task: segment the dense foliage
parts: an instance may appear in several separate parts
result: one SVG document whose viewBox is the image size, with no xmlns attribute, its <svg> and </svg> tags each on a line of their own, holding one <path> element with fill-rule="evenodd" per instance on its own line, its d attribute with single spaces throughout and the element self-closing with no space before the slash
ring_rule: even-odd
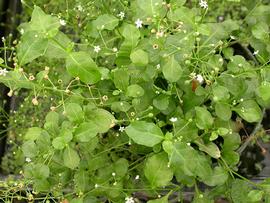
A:
<svg viewBox="0 0 270 203">
<path fill-rule="evenodd" d="M 46 111 L 45 116 L 31 124 L 27 131 L 21 130 L 22 142 L 17 151 L 17 158 L 23 167 L 20 173 L 24 178 L 12 185 L 12 191 L 3 192 L 3 198 L 6 202 L 12 198 L 24 198 L 17 193 L 24 188 L 33 188 L 32 192 L 27 192 L 26 198 L 30 201 L 36 198 L 54 202 L 57 198 L 65 202 L 138 202 L 141 196 L 146 196 L 149 203 L 164 203 L 169 202 L 170 195 L 177 193 L 180 202 L 184 186 L 196 188 L 193 202 L 212 202 L 220 196 L 236 203 L 247 202 L 270 202 L 270 190 L 269 179 L 257 185 L 238 174 L 239 156 L 248 144 L 266 135 L 261 125 L 265 108 L 270 106 L 270 68 L 269 64 L 270 46 L 269 28 L 270 18 L 270 5 L 261 1 L 224 1 L 218 6 L 216 2 L 176 0 L 144 0 L 110 1 L 67 1 L 48 4 L 43 9 L 52 8 L 54 13 L 46 13 L 37 5 L 33 6 L 25 1 L 26 8 L 32 12 L 30 21 L 21 24 L 18 28 L 21 36 L 15 50 L 11 48 L 13 57 L 14 68 L 8 67 L 7 56 L 1 61 L 0 82 L 10 88 L 9 96 L 18 95 L 27 93 L 25 114 L 31 109 L 41 114 Z M 239 130 L 243 125 L 254 125 L 254 130 L 246 141 L 240 139 Z M 238 8 L 238 12 L 233 15 L 228 14 L 227 5 Z M 214 9 L 221 6 L 226 15 L 218 17 Z M 206 184 L 208 190 L 200 191 L 200 183 Z M 235 44 L 242 48 L 240 52 L 235 51 Z"/>
</svg>

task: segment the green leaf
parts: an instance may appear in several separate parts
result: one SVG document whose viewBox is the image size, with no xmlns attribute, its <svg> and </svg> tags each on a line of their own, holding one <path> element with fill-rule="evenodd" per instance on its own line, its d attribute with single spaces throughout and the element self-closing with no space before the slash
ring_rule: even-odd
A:
<svg viewBox="0 0 270 203">
<path fill-rule="evenodd" d="M 256 190 L 251 190 L 250 192 L 249 190 L 248 197 L 247 195 L 249 201 L 252 202 L 261 202 L 262 199 L 264 194 L 264 191 Z"/>
<path fill-rule="evenodd" d="M 103 109 L 93 109 L 89 114 L 87 118 L 88 118 L 89 122 L 93 122 L 92 123 L 91 125 L 95 125 L 95 130 L 100 133 L 104 133 L 108 131 L 109 129 L 115 125 L 115 119 L 113 115 L 109 112 Z"/>
<path fill-rule="evenodd" d="M 148 53 L 141 49 L 136 49 L 138 50 L 133 51 L 130 56 L 130 58 L 133 64 L 134 63 L 135 65 L 142 66 L 146 66 L 149 62 L 149 58 Z"/>
<path fill-rule="evenodd" d="M 90 175 L 87 171 L 83 170 L 80 170 L 76 172 L 74 176 L 74 181 L 75 187 L 77 192 L 84 192 L 88 190 L 90 186 Z"/>
<path fill-rule="evenodd" d="M 45 57 L 52 58 L 64 58 L 68 57 L 68 54 L 71 49 L 72 51 L 73 45 L 73 44 L 71 40 L 65 34 L 61 32 L 58 32 L 56 36 L 52 39 L 49 39 L 48 46 L 45 53 Z"/>
<path fill-rule="evenodd" d="M 73 149 L 69 147 L 67 147 L 64 151 L 63 153 L 63 157 L 64 165 L 69 168 L 74 170 L 75 168 L 79 166 L 80 160 L 80 158 L 77 152 Z"/>
<path fill-rule="evenodd" d="M 226 135 L 227 136 L 223 136 L 224 142 L 224 143 L 222 147 L 225 150 L 236 150 L 239 146 L 241 143 L 241 139 L 239 134 L 237 133 L 232 133 L 230 134 L 230 133 Z"/>
<path fill-rule="evenodd" d="M 207 129 L 211 128 L 211 127 L 213 124 L 214 120 L 211 114 L 206 108 L 200 107 L 196 106 L 198 107 L 195 107 L 196 115 L 196 124 L 198 128 L 203 129 Z"/>
<path fill-rule="evenodd" d="M 166 153 L 163 152 L 158 154 L 153 155 L 146 160 L 145 168 L 144 169 L 144 173 L 146 177 L 150 183 L 151 187 L 154 188 L 158 187 L 165 186 L 171 181 L 173 177 L 173 173 L 172 169 L 167 166 L 168 164 L 168 158 L 166 154 Z"/>
<path fill-rule="evenodd" d="M 68 130 L 63 130 L 60 135 L 61 136 L 57 137 L 54 139 L 53 140 L 52 144 L 55 149 L 59 149 L 60 150 L 64 149 L 67 145 L 72 139 L 73 137 L 72 133 Z"/>
<path fill-rule="evenodd" d="M 250 191 L 251 189 L 251 188 L 246 181 L 238 179 L 235 179 L 232 184 L 230 192 L 231 197 L 233 201 L 233 202 L 242 203 L 246 203 L 248 202 L 247 195 L 247 191 Z"/>
<path fill-rule="evenodd" d="M 163 1 L 164 0 L 151 0 L 147 1 L 143 0 L 137 0 L 137 5 L 143 12 L 147 17 L 158 16 L 160 16 L 161 12 L 164 10 L 163 3 L 162 5 Z"/>
<path fill-rule="evenodd" d="M 219 166 L 217 166 L 216 168 L 215 166 L 213 173 L 211 174 L 209 174 L 209 178 L 203 181 L 208 185 L 211 186 L 215 186 L 224 184 L 227 180 L 229 176 L 228 177 L 228 172 L 223 168 Z"/>
<path fill-rule="evenodd" d="M 30 62 L 39 57 L 45 54 L 46 51 L 48 46 L 48 39 L 44 38 L 40 36 L 34 32 L 27 32 L 22 36 L 21 41 L 18 45 L 17 48 L 17 55 L 20 65 L 23 65 Z"/>
<path fill-rule="evenodd" d="M 76 139 L 80 141 L 81 142 L 88 142 L 97 135 L 98 131 L 97 127 L 96 126 L 93 122 L 83 122 L 85 123 L 81 123 L 79 127 L 75 130 L 75 135 Z"/>
<path fill-rule="evenodd" d="M 69 74 L 74 77 L 79 77 L 81 81 L 85 83 L 92 84 L 97 83 L 101 78 L 101 74 L 96 64 L 92 59 L 88 53 L 84 52 L 74 52 L 70 54 L 69 55 L 66 60 L 66 67 Z"/>
<path fill-rule="evenodd" d="M 164 95 L 162 94 L 158 96 L 153 100 L 153 104 L 157 109 L 162 110 L 166 110 L 168 108 L 169 104 L 169 99 L 170 97 L 166 95 Z"/>
<path fill-rule="evenodd" d="M 190 146 L 186 144 L 181 142 L 177 142 L 173 143 L 171 141 L 167 141 L 166 148 L 163 147 L 169 157 L 169 162 L 177 171 L 178 169 L 184 172 L 184 175 L 191 176 L 192 176 L 195 174 L 196 164 L 193 159 L 196 155 L 196 151 Z"/>
<path fill-rule="evenodd" d="M 209 179 L 209 175 L 212 174 L 212 170 L 211 165 L 212 164 L 211 160 L 207 156 L 203 154 L 197 153 L 193 160 L 196 164 L 195 172 L 197 175 L 202 181 L 207 180 Z"/>
<path fill-rule="evenodd" d="M 148 123 L 144 121 L 136 121 L 132 123 L 131 123 L 125 130 L 127 134 L 135 143 L 146 146 L 151 147 L 161 142 L 164 138 L 164 136 L 160 128 L 159 127 L 152 123 Z"/>
<path fill-rule="evenodd" d="M 35 141 L 41 134 L 43 130 L 44 129 L 42 129 L 38 127 L 32 127 L 31 129 L 30 127 L 24 137 L 25 140 L 31 140 Z"/>
<path fill-rule="evenodd" d="M 113 81 L 117 89 L 118 88 L 120 90 L 125 91 L 127 88 L 129 84 L 129 75 L 128 70 L 124 69 L 117 69 L 112 72 L 113 74 Z"/>
<path fill-rule="evenodd" d="M 225 121 L 230 120 L 231 116 L 232 116 L 232 112 L 229 104 L 225 103 L 216 103 L 215 108 L 215 112 L 217 116 L 221 119 Z"/>
<path fill-rule="evenodd" d="M 162 71 L 164 75 L 165 79 L 166 79 L 171 82 L 175 82 L 179 80 L 182 75 L 183 70 L 182 69 L 178 62 L 175 60 L 174 56 L 171 56 L 167 62 L 163 67 Z"/>
<path fill-rule="evenodd" d="M 258 87 L 257 92 L 258 92 L 257 94 L 262 100 L 266 102 L 270 100 L 270 82 L 264 82 Z"/>
<path fill-rule="evenodd" d="M 269 34 L 270 30 L 269 29 L 269 25 L 267 23 L 263 22 L 259 22 L 253 26 L 252 29 L 252 33 L 255 38 L 266 41 L 267 40 L 269 39 Z"/>
<path fill-rule="evenodd" d="M 124 101 L 122 102 L 113 102 L 111 106 L 111 109 L 115 112 L 122 112 L 120 111 L 124 112 L 127 112 L 131 107 L 131 106 L 128 102 Z"/>
<path fill-rule="evenodd" d="M 222 100 L 226 100 L 230 98 L 230 95 L 228 89 L 225 87 L 217 85 L 218 86 L 214 86 L 212 90 L 213 92 L 213 100 L 216 102 Z"/>
<path fill-rule="evenodd" d="M 84 118 L 84 113 L 80 105 L 76 103 L 68 103 L 65 107 L 65 114 L 68 118 L 70 121 L 74 122 L 78 122 L 78 123 L 82 121 Z"/>
<path fill-rule="evenodd" d="M 138 40 L 140 37 L 140 32 L 134 25 L 128 24 L 124 24 L 122 34 L 126 41 L 126 42 L 124 43 L 132 45 L 131 46 L 131 47 L 135 47 L 137 45 L 138 41 Z"/>
<path fill-rule="evenodd" d="M 194 142 L 199 146 L 199 148 L 200 150 L 205 152 L 211 156 L 212 157 L 216 159 L 220 158 L 221 154 L 220 156 L 220 151 L 217 145 L 211 142 L 210 142 L 206 144 L 204 144 L 202 140 L 198 140 Z"/>
<path fill-rule="evenodd" d="M 31 20 L 30 25 L 31 30 L 33 30 L 44 33 L 44 34 L 48 33 L 52 38 L 53 34 L 56 34 L 58 29 L 60 26 L 59 19 L 50 15 L 45 14 L 40 7 L 36 6 L 34 6 L 34 10 L 33 11 Z"/>
<path fill-rule="evenodd" d="M 247 100 L 242 102 L 238 105 L 237 105 L 235 109 L 234 109 L 242 118 L 248 122 L 252 123 L 253 122 L 259 122 L 262 116 L 262 112 L 260 108 L 257 103 L 253 100 Z"/>
<path fill-rule="evenodd" d="M 25 157 L 30 158 L 32 158 L 38 155 L 38 150 L 39 150 L 37 146 L 33 140 L 29 140 L 25 142 L 24 142 L 22 146 L 22 150 Z"/>
<path fill-rule="evenodd" d="M 25 75 L 19 72 L 15 71 L 10 71 L 6 76 L 2 77 L 0 75 L 0 82 L 4 84 L 6 86 L 13 90 L 21 88 L 32 89 L 36 88 L 35 87 L 35 85 L 30 81 L 26 78 L 25 79 Z"/>
<path fill-rule="evenodd" d="M 127 96 L 137 98 L 135 97 L 140 97 L 144 95 L 144 89 L 140 86 L 136 84 L 134 84 L 129 86 L 128 86 L 126 94 Z"/>
<path fill-rule="evenodd" d="M 128 170 L 129 164 L 127 160 L 123 158 L 122 158 L 118 159 L 118 160 L 114 162 L 113 167 L 114 171 L 116 174 L 115 178 L 118 179 L 119 179 L 123 177 L 127 174 Z"/>
<path fill-rule="evenodd" d="M 115 17 L 115 16 L 107 14 L 105 14 L 100 16 L 95 20 L 93 21 L 93 25 L 99 30 L 104 30 L 102 29 L 108 30 L 112 30 L 117 26 L 119 22 L 118 18 Z"/>
</svg>

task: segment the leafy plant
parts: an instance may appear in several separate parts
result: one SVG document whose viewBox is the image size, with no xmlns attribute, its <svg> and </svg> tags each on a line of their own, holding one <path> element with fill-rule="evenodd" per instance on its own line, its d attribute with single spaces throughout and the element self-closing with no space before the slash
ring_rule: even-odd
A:
<svg viewBox="0 0 270 203">
<path fill-rule="evenodd" d="M 222 196 L 234 202 L 251 202 L 268 201 L 269 186 L 265 183 L 257 184 L 250 182 L 236 172 L 241 152 L 248 142 L 241 143 L 238 126 L 239 120 L 244 123 L 257 124 L 252 136 L 254 140 L 264 135 L 259 132 L 264 111 L 270 105 L 269 86 L 270 79 L 269 54 L 269 12 L 270 7 L 261 3 L 254 5 L 250 0 L 240 5 L 248 10 L 246 17 L 240 20 L 228 19 L 222 22 L 215 22 L 211 16 L 211 4 L 205 1 L 159 0 L 145 1 L 137 1 L 80 2 L 70 14 L 77 13 L 80 33 L 69 15 L 62 15 L 46 14 L 39 6 L 34 6 L 30 22 L 23 23 L 19 28 L 22 35 L 16 48 L 15 67 L 4 74 L 0 74 L 0 81 L 10 88 L 9 95 L 26 88 L 33 95 L 32 102 L 35 108 L 43 102 L 43 96 L 54 95 L 57 100 L 50 106 L 50 110 L 41 125 L 32 127 L 24 134 L 21 149 L 26 161 L 23 170 L 23 185 L 31 186 L 35 193 L 43 194 L 47 200 L 60 199 L 64 202 L 96 202 L 106 200 L 110 202 L 133 202 L 138 198 L 137 191 L 145 192 L 150 202 L 169 202 L 170 194 L 183 191 L 183 186 L 195 187 L 194 202 L 211 202 L 216 198 Z M 232 48 L 235 43 L 242 44 L 247 54 L 246 58 L 234 53 Z M 209 186 L 209 191 L 201 192 L 197 186 L 199 182 Z M 91 16 L 86 10 L 93 3 L 96 16 Z M 31 65 L 43 60 L 47 62 L 37 65 L 35 70 L 27 70 Z M 248 195 L 238 196 L 240 189 L 248 191 Z M 254 50 L 253 54 L 244 44 L 248 42 Z M 55 78 L 54 73 L 59 68 L 59 77 Z M 29 194 L 27 198 L 35 198 Z"/>
</svg>

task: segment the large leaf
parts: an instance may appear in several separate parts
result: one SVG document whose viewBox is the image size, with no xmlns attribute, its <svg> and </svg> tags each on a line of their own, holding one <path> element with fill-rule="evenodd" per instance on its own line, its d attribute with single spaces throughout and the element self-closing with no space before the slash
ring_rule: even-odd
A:
<svg viewBox="0 0 270 203">
<path fill-rule="evenodd" d="M 81 142 L 88 142 L 97 135 L 98 131 L 97 127 L 96 126 L 93 122 L 83 122 L 85 123 L 81 123 L 79 127 L 75 130 L 75 135 L 76 139 L 80 141 Z"/>
<path fill-rule="evenodd" d="M 175 82 L 179 80 L 182 75 L 183 70 L 182 69 L 178 62 L 175 60 L 174 56 L 171 56 L 167 62 L 163 67 L 162 71 L 164 75 L 164 76 L 167 80 L 171 82 Z"/>
<path fill-rule="evenodd" d="M 70 147 L 68 147 L 64 150 L 63 155 L 63 157 L 64 165 L 69 168 L 74 170 L 78 166 L 80 162 L 80 158 L 77 152 L 78 151 L 76 151 Z"/>
<path fill-rule="evenodd" d="M 136 121 L 132 123 L 131 123 L 125 130 L 127 134 L 135 143 L 146 146 L 151 147 L 161 142 L 164 138 L 164 136 L 160 128 L 159 127 L 152 123 L 148 123 L 144 121 Z"/>
<path fill-rule="evenodd" d="M 136 65 L 140 66 L 144 66 L 148 64 L 149 60 L 148 53 L 142 50 L 143 49 L 139 49 L 134 51 L 133 51 L 130 56 L 132 63 L 134 63 Z"/>
<path fill-rule="evenodd" d="M 97 82 L 101 79 L 101 74 L 96 64 L 92 59 L 88 53 L 84 52 L 74 52 L 70 54 L 69 55 L 66 60 L 66 67 L 69 74 L 74 77 L 79 77 L 82 82 L 90 84 L 93 84 Z"/>
<path fill-rule="evenodd" d="M 173 173 L 172 169 L 167 166 L 168 164 L 168 156 L 166 155 L 167 154 L 163 152 L 158 154 L 153 155 L 146 160 L 145 168 L 144 169 L 144 173 L 146 177 L 150 183 L 151 187 L 155 188 L 158 187 L 165 186 L 171 181 L 173 177 Z"/>
<path fill-rule="evenodd" d="M 56 34 L 58 29 L 60 26 L 59 19 L 50 15 L 45 14 L 40 7 L 36 6 L 34 6 L 34 10 L 33 11 L 31 20 L 30 25 L 31 30 L 35 30 L 36 31 L 41 32 L 44 34 L 48 33 L 49 34 Z"/>
<path fill-rule="evenodd" d="M 234 110 L 245 120 L 251 123 L 260 121 L 260 120 L 262 116 L 262 112 L 260 108 L 257 103 L 253 100 L 247 100 L 242 102 L 238 105 L 236 107 Z"/>
<path fill-rule="evenodd" d="M 160 15 L 160 13 L 164 8 L 162 2 L 163 4 L 163 0 L 147 0 L 149 1 L 141 0 L 137 0 L 137 4 L 140 9 L 144 11 L 142 12 L 147 16 L 149 17 L 154 16 Z"/>
<path fill-rule="evenodd" d="M 46 50 L 48 46 L 48 39 L 44 38 L 43 37 L 36 34 L 34 33 L 36 32 L 27 32 L 22 36 L 21 41 L 18 46 L 17 49 L 17 54 L 20 65 L 23 65 L 30 62 L 35 59 L 45 54 Z"/>
<path fill-rule="evenodd" d="M 84 117 L 84 113 L 80 105 L 76 103 L 68 103 L 65 107 L 65 115 L 68 117 L 70 121 L 75 122 L 80 122 L 82 121 Z"/>
<path fill-rule="evenodd" d="M 208 185 L 211 186 L 221 185 L 224 184 L 227 180 L 229 176 L 228 177 L 228 172 L 223 168 L 219 166 L 217 166 L 216 168 L 215 166 L 213 173 L 210 175 L 209 173 L 209 178 L 206 180 L 203 181 Z"/>
</svg>

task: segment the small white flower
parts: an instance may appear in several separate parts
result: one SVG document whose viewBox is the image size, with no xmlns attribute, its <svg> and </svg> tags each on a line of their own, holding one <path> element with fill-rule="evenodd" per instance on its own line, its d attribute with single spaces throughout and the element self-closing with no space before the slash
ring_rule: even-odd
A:
<svg viewBox="0 0 270 203">
<path fill-rule="evenodd" d="M 196 79 L 199 83 L 203 83 L 204 81 L 204 77 L 203 79 L 202 75 L 198 74 L 196 77 Z"/>
<path fill-rule="evenodd" d="M 142 28 L 143 21 L 142 21 L 139 19 L 138 18 L 135 22 L 137 28 Z"/>
<path fill-rule="evenodd" d="M 201 0 L 200 0 L 199 4 L 201 8 L 207 9 L 208 7 L 207 1 Z"/>
<path fill-rule="evenodd" d="M 160 67 L 160 64 L 157 64 L 156 67 L 158 69 L 160 69 L 161 65 Z"/>
<path fill-rule="evenodd" d="M 94 52 L 98 53 L 101 49 L 100 46 L 94 46 Z"/>
<path fill-rule="evenodd" d="M 136 175 L 135 180 L 137 180 L 141 177 L 139 175 Z"/>
<path fill-rule="evenodd" d="M 164 36 L 164 32 L 162 31 L 160 31 L 156 33 L 156 37 L 157 39 L 163 37 Z"/>
<path fill-rule="evenodd" d="M 9 72 L 5 69 L 7 68 L 1 69 L 0 67 L 0 76 L 7 76 L 5 75 Z"/>
<path fill-rule="evenodd" d="M 97 184 L 96 183 L 94 187 L 97 188 L 100 186 Z"/>
<path fill-rule="evenodd" d="M 116 176 L 116 173 L 114 172 L 113 171 L 112 176 Z"/>
<path fill-rule="evenodd" d="M 117 16 L 119 16 L 121 20 L 123 20 L 125 16 L 125 13 L 121 11 Z"/>
<path fill-rule="evenodd" d="M 24 33 L 24 29 L 22 27 L 20 30 L 21 35 L 25 34 Z"/>
<path fill-rule="evenodd" d="M 31 163 L 31 159 L 28 157 L 24 160 L 29 163 L 30 161 Z"/>
<path fill-rule="evenodd" d="M 175 122 L 178 120 L 176 117 L 173 117 L 169 119 L 170 121 L 174 123 Z"/>
<path fill-rule="evenodd" d="M 66 21 L 62 19 L 60 19 L 59 23 L 61 24 L 59 25 L 65 26 L 66 25 Z"/>
<path fill-rule="evenodd" d="M 134 197 L 126 197 L 125 199 L 125 203 L 135 203 L 134 199 L 132 198 Z"/>
<path fill-rule="evenodd" d="M 125 131 L 125 127 L 121 126 L 120 126 L 119 130 L 120 132 L 124 132 Z"/>
<path fill-rule="evenodd" d="M 78 5 L 77 7 L 78 11 L 83 11 L 83 9 L 81 5 Z"/>
<path fill-rule="evenodd" d="M 118 50 L 115 46 L 112 50 L 113 52 L 117 52 Z"/>
<path fill-rule="evenodd" d="M 255 50 L 257 51 L 254 51 L 253 55 L 257 55 L 259 52 L 259 50 Z"/>
</svg>

